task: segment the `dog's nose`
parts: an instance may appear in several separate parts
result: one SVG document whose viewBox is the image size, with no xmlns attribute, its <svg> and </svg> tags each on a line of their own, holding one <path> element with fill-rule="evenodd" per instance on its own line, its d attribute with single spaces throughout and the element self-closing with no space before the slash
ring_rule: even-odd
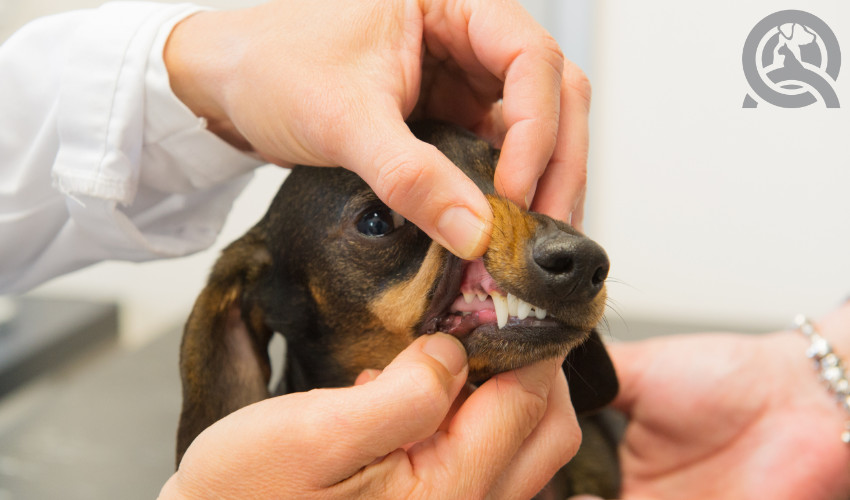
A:
<svg viewBox="0 0 850 500">
<path fill-rule="evenodd" d="M 557 230 L 537 238 L 533 245 L 532 254 L 534 262 L 542 272 L 546 281 L 552 286 L 565 294 L 569 294 L 569 300 L 591 300 L 601 291 L 608 274 L 610 264 L 606 253 L 599 245 L 587 238 Z"/>
</svg>

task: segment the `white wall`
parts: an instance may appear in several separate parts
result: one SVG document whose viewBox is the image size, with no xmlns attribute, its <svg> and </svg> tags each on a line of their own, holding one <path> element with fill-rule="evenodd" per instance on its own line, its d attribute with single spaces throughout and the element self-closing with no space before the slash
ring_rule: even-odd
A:
<svg viewBox="0 0 850 500">
<path fill-rule="evenodd" d="M 520 0 L 521 3 L 532 15 L 551 35 L 557 39 L 565 56 L 580 67 L 587 74 L 592 74 L 591 46 L 593 39 L 592 17 L 594 9 L 593 0 Z"/>
<path fill-rule="evenodd" d="M 850 292 L 850 68 L 845 64 L 836 89 L 844 107 L 829 110 L 820 105 L 796 110 L 765 107 L 741 109 L 748 87 L 742 71 L 741 55 L 744 42 L 753 25 L 772 12 L 792 8 L 807 10 L 824 20 L 836 34 L 847 58 L 850 53 L 850 2 L 813 0 L 803 2 L 747 1 L 684 2 L 671 0 L 609 1 L 596 2 L 594 35 L 591 176 L 588 232 L 607 247 L 613 263 L 611 276 L 625 284 L 613 283 L 609 290 L 624 317 L 671 317 L 719 323 L 757 323 L 775 327 L 785 325 L 795 312 L 822 314 Z"/>
</svg>

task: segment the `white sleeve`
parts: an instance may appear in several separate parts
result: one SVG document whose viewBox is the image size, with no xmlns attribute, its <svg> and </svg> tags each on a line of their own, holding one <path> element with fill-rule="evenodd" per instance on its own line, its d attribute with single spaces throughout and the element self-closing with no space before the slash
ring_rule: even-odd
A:
<svg viewBox="0 0 850 500">
<path fill-rule="evenodd" d="M 0 292 L 25 290 L 51 278 L 105 259 L 142 260 L 187 255 L 212 245 L 234 200 L 250 178 L 250 172 L 261 163 L 217 138 L 171 91 L 161 52 L 173 25 L 200 9 L 195 6 L 116 1 L 93 10 L 79 11 L 43 18 L 25 26 L 0 47 L 0 240 Z"/>
</svg>

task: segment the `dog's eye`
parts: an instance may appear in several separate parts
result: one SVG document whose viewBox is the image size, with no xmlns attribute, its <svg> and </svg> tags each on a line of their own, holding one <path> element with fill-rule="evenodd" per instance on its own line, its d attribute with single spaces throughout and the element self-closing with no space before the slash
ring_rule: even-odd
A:
<svg viewBox="0 0 850 500">
<path fill-rule="evenodd" d="M 357 228 L 360 233 L 372 237 L 381 237 L 390 233 L 404 224 L 405 220 L 400 214 L 385 207 L 375 209 L 371 209 L 365 212 L 357 223 Z"/>
</svg>

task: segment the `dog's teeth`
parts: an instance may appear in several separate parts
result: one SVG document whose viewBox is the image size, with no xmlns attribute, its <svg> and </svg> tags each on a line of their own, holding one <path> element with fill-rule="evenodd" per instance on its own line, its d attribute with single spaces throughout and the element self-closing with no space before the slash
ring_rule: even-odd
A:
<svg viewBox="0 0 850 500">
<path fill-rule="evenodd" d="M 522 300 L 518 300 L 517 313 L 517 317 L 522 320 L 522 319 L 526 319 L 529 315 L 532 309 L 532 305 Z"/>
<path fill-rule="evenodd" d="M 517 316 L 519 300 L 514 294 L 508 293 L 507 295 L 507 299 L 508 311 L 510 316 Z"/>
<path fill-rule="evenodd" d="M 472 292 L 462 292 L 462 293 L 465 303 L 469 304 L 472 303 L 476 296 L 476 294 Z"/>
<path fill-rule="evenodd" d="M 476 295 L 480 302 L 481 300 L 482 302 L 486 300 L 488 296 L 488 294 L 482 291 L 478 292 L 476 292 Z"/>
<path fill-rule="evenodd" d="M 495 291 L 490 294 L 493 300 L 497 321 L 498 328 L 504 327 L 507 323 L 508 317 L 509 315 L 507 298 Z"/>
<path fill-rule="evenodd" d="M 546 310 L 539 307 L 535 309 L 535 315 L 537 319 L 545 319 L 547 312 Z"/>
</svg>

